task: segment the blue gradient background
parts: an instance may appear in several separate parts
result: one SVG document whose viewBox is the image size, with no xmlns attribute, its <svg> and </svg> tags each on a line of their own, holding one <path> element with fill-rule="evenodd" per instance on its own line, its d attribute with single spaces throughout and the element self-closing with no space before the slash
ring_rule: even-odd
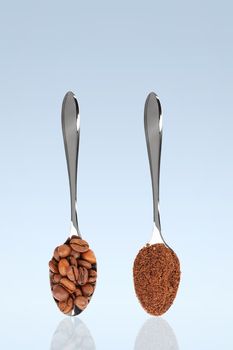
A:
<svg viewBox="0 0 233 350">
<path fill-rule="evenodd" d="M 182 268 L 182 280 L 175 304 L 164 316 L 176 335 L 180 349 L 228 349 L 232 347 L 233 300 L 232 255 L 232 197 L 233 193 L 232 138 L 233 34 L 232 1 L 119 1 L 115 2 L 47 1 L 1 1 L 0 22 L 0 111 L 1 115 L 0 142 L 1 173 L 0 190 L 1 218 L 0 222 L 1 242 L 1 298 L 0 349 L 50 349 L 51 339 L 59 323 L 64 317 L 57 309 L 50 294 L 47 263 L 55 246 L 63 242 L 68 235 L 70 210 L 68 182 L 60 120 L 61 103 L 66 90 L 73 90 L 79 99 L 81 116 L 81 135 L 78 182 L 78 202 L 80 227 L 84 237 L 89 241 L 98 258 L 99 277 L 97 289 L 90 305 L 80 317 L 91 332 L 97 349 L 133 349 L 138 332 L 148 317 L 141 308 L 134 294 L 132 276 L 132 263 L 139 249 L 149 240 L 152 229 L 152 200 L 150 179 L 143 125 L 143 108 L 147 93 L 153 90 L 160 96 L 164 119 L 163 149 L 161 171 L 161 218 L 164 237 L 178 254 Z"/>
</svg>

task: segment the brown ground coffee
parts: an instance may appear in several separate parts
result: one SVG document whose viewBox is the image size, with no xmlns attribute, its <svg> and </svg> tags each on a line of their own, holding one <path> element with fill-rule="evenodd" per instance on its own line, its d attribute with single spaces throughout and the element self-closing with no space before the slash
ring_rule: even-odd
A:
<svg viewBox="0 0 233 350">
<path fill-rule="evenodd" d="M 168 248 L 163 244 L 155 244 L 151 245 L 148 245 L 140 250 L 134 262 L 133 273 L 135 290 L 140 303 L 147 312 L 153 315 L 161 315 L 167 311 L 172 304 L 176 296 L 180 280 L 180 267 L 179 260 L 175 253 L 169 248 Z"/>
</svg>

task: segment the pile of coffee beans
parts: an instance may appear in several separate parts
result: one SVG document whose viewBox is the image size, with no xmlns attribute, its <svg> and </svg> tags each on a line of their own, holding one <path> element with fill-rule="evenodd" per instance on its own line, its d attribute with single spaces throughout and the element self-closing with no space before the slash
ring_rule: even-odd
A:
<svg viewBox="0 0 233 350">
<path fill-rule="evenodd" d="M 86 241 L 77 236 L 72 236 L 64 244 L 57 247 L 54 251 L 53 257 L 49 262 L 51 291 L 55 301 L 62 312 L 69 315 L 78 314 L 84 310 L 88 304 L 94 291 L 97 277 L 96 259 L 93 252 Z"/>
</svg>

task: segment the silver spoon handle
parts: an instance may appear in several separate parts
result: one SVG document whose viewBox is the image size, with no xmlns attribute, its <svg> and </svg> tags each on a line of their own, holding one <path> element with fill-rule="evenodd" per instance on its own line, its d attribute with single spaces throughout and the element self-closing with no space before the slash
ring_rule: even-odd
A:
<svg viewBox="0 0 233 350">
<path fill-rule="evenodd" d="M 160 167 L 161 152 L 162 140 L 162 115 L 160 102 L 157 95 L 155 93 L 151 92 L 148 96 L 145 103 L 144 116 L 144 123 L 146 140 L 150 167 L 152 185 L 153 199 L 153 215 L 154 223 L 158 230 L 161 235 L 161 229 L 159 207 L 159 189 Z"/>
<path fill-rule="evenodd" d="M 65 96 L 63 101 L 61 117 L 62 121 L 62 127 L 64 143 L 67 165 L 69 180 L 70 190 L 71 212 L 71 232 L 73 228 L 75 228 L 76 234 L 81 236 L 79 231 L 77 215 L 77 175 L 78 155 L 79 145 L 80 131 L 80 127 L 79 106 L 74 94 L 72 92 L 68 92 Z"/>
</svg>

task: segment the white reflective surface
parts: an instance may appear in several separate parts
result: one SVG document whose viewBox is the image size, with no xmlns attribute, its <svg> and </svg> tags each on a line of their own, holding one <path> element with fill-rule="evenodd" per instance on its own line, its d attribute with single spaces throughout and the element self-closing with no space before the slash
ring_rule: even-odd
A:
<svg viewBox="0 0 233 350">
<path fill-rule="evenodd" d="M 156 318 L 151 318 L 146 321 L 143 325 L 138 334 L 135 343 L 134 350 L 179 350 L 177 340 L 173 330 L 167 321 L 166 321 L 160 317 Z"/>
<path fill-rule="evenodd" d="M 94 350 L 96 349 L 94 341 L 89 330 L 83 321 L 77 318 L 73 318 L 67 317 L 61 321 L 57 327 L 52 339 L 51 343 L 50 350 Z"/>
</svg>

